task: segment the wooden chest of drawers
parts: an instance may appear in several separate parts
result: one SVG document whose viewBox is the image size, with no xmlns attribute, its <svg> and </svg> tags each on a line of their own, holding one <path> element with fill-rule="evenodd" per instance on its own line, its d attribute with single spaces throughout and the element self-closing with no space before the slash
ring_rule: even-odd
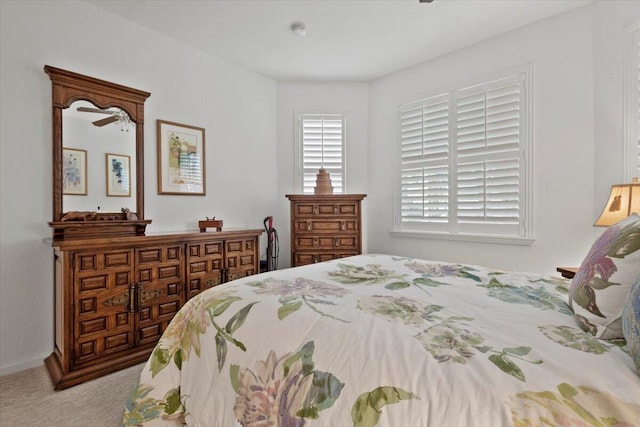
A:
<svg viewBox="0 0 640 427">
<path fill-rule="evenodd" d="M 359 194 L 337 194 L 335 195 L 286 195 L 291 204 L 291 266 L 298 266 L 360 254 L 362 250 L 361 245 L 361 202 L 367 195 Z"/>
</svg>

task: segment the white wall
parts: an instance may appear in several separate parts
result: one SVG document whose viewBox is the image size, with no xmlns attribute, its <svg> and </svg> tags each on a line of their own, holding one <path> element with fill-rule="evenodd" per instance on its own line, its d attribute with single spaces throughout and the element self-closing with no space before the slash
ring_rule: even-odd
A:
<svg viewBox="0 0 640 427">
<path fill-rule="evenodd" d="M 197 230 L 197 221 L 208 215 L 223 219 L 225 228 L 262 228 L 262 217 L 275 209 L 279 197 L 276 172 L 263 173 L 265 165 L 275 165 L 277 160 L 276 127 L 277 86 L 275 81 L 229 64 L 83 2 L 55 1 L 0 1 L 0 8 L 0 166 L 0 237 L 0 375 L 38 364 L 53 350 L 53 292 L 52 249 L 42 241 L 52 235 L 47 223 L 52 219 L 51 182 L 51 82 L 42 69 L 47 64 L 151 92 L 145 107 L 145 217 L 153 220 L 147 231 Z M 157 195 L 156 155 L 156 119 L 168 120 L 206 128 L 206 197 Z M 251 125 L 247 126 L 246 117 L 251 117 Z"/>
<path fill-rule="evenodd" d="M 595 219 L 594 206 L 594 86 L 592 28 L 593 8 L 587 6 L 525 27 L 373 82 L 370 89 L 369 140 L 369 252 L 386 252 L 431 259 L 479 264 L 504 269 L 522 270 L 552 274 L 557 266 L 578 265 L 590 245 L 595 232 L 591 226 Z M 533 246 L 474 243 L 391 237 L 395 163 L 392 159 L 397 159 L 397 106 L 446 90 L 515 66 L 529 63 L 533 64 L 533 117 L 534 233 L 537 240 Z"/>
<path fill-rule="evenodd" d="M 290 266 L 290 221 L 289 202 L 284 195 L 296 193 L 295 173 L 295 111 L 320 112 L 344 111 L 348 116 L 346 158 L 347 182 L 346 192 L 353 194 L 366 194 L 368 190 L 367 152 L 368 146 L 368 83 L 325 83 L 303 82 L 279 82 L 278 87 L 278 179 L 279 209 L 274 219 L 277 223 L 273 225 L 278 231 L 280 246 L 279 268 Z M 367 230 L 367 197 L 363 202 L 362 230 Z M 363 247 L 366 253 L 367 243 L 366 233 L 363 233 Z"/>
<path fill-rule="evenodd" d="M 611 185 L 626 182 L 623 175 L 624 165 L 624 128 L 623 124 L 624 98 L 624 81 L 625 49 L 629 41 L 629 34 L 626 30 L 634 24 L 640 23 L 640 1 L 613 1 L 603 2 L 599 1 L 594 3 L 594 28 L 593 35 L 594 57 L 595 95 L 596 101 L 594 119 L 595 155 L 596 162 L 594 172 L 595 193 L 596 198 L 594 208 L 599 215 L 609 194 Z"/>
</svg>

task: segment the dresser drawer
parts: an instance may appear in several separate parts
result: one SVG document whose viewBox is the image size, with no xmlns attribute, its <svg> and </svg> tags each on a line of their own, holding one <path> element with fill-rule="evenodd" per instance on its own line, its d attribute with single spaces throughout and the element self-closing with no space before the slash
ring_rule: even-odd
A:
<svg viewBox="0 0 640 427">
<path fill-rule="evenodd" d="M 293 260 L 295 266 L 299 266 L 321 262 L 357 255 L 359 253 L 354 251 L 352 252 L 324 252 L 320 253 L 306 252 L 294 252 Z"/>
<path fill-rule="evenodd" d="M 331 233 L 358 232 L 358 219 L 296 219 L 293 223 L 294 233 L 306 233 L 310 232 L 317 233 Z"/>
<path fill-rule="evenodd" d="M 358 209 L 359 203 L 355 202 L 337 202 L 333 203 L 327 202 L 320 202 L 316 203 L 306 202 L 298 202 L 293 204 L 293 214 L 297 217 L 320 217 L 325 216 L 358 217 Z"/>
<path fill-rule="evenodd" d="M 324 235 L 306 235 L 299 234 L 294 237 L 294 250 L 316 249 L 331 250 L 352 250 L 357 251 L 359 239 L 357 235 L 340 235 L 336 236 Z"/>
</svg>

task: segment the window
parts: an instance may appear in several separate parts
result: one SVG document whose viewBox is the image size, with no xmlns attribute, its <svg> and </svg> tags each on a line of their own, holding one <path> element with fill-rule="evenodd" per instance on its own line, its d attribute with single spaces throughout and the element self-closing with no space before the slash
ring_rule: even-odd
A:
<svg viewBox="0 0 640 427">
<path fill-rule="evenodd" d="M 631 182 L 633 177 L 640 177 L 640 23 L 637 23 L 628 29 L 629 40 L 626 58 L 625 73 L 625 110 L 624 114 L 625 120 L 625 151 L 624 174 L 625 182 Z"/>
<path fill-rule="evenodd" d="M 317 173 L 322 166 L 330 175 L 334 194 L 339 194 L 345 192 L 345 160 L 344 151 L 346 136 L 346 115 L 339 113 L 316 114 L 306 113 L 297 113 L 296 117 L 297 141 L 297 147 L 299 151 L 297 158 L 298 163 L 297 168 L 299 180 L 303 194 L 313 194 L 316 183 Z"/>
<path fill-rule="evenodd" d="M 529 128 L 530 124 L 528 91 L 531 71 L 527 68 L 491 81 L 438 95 L 400 107 L 399 112 L 400 167 L 399 198 L 397 205 L 395 231 L 438 233 L 442 236 L 484 236 L 488 239 L 512 239 L 514 243 L 527 243 L 532 235 L 531 222 L 531 197 L 528 158 L 530 147 Z"/>
</svg>

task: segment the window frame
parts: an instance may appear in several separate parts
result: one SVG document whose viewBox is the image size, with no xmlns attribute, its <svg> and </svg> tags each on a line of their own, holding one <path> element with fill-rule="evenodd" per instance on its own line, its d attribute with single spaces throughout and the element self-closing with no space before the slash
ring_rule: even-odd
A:
<svg viewBox="0 0 640 427">
<path fill-rule="evenodd" d="M 397 143 L 396 152 L 397 156 L 394 191 L 392 236 L 397 237 L 424 238 L 444 240 L 530 245 L 535 241 L 533 226 L 533 180 L 532 176 L 533 158 L 532 124 L 533 120 L 533 64 L 527 64 L 496 72 L 483 78 L 477 78 L 444 90 L 435 91 L 420 99 L 404 103 L 398 107 L 397 127 Z M 449 165 L 449 175 L 456 166 L 457 123 L 456 110 L 457 95 L 475 87 L 490 87 L 492 83 L 517 76 L 521 80 L 520 113 L 519 134 L 519 164 L 520 168 L 519 193 L 519 221 L 517 234 L 495 234 L 490 231 L 460 231 L 455 224 L 459 220 L 456 216 L 457 194 L 451 195 L 452 191 L 449 191 L 449 212 L 446 226 L 408 227 L 402 222 L 402 130 L 401 115 L 403 110 L 412 105 L 423 104 L 438 98 L 449 97 L 448 123 Z M 458 173 L 454 178 L 449 177 L 449 188 L 457 191 L 455 185 Z"/>
<path fill-rule="evenodd" d="M 347 194 L 347 153 L 348 131 L 348 115 L 345 111 L 325 110 L 315 110 L 311 111 L 301 110 L 295 110 L 294 115 L 295 143 L 295 190 L 301 194 L 313 194 L 313 192 L 304 193 L 304 174 L 303 123 L 306 118 L 313 118 L 317 119 L 322 118 L 340 119 L 342 121 L 341 162 L 341 176 L 342 182 L 341 193 L 334 191 L 334 194 Z"/>
</svg>

